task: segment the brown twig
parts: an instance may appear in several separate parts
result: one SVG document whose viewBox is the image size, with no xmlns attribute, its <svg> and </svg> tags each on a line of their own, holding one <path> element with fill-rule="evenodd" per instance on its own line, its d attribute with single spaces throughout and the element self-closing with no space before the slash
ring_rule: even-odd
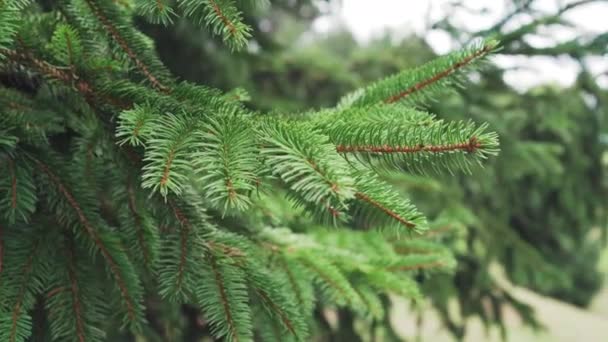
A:
<svg viewBox="0 0 608 342">
<path fill-rule="evenodd" d="M 152 74 L 148 68 L 131 48 L 115 26 L 110 21 L 94 1 L 90 0 L 85 0 L 85 1 L 91 10 L 111 36 L 118 44 L 121 48 L 129 57 L 133 61 L 137 67 L 156 89 L 164 93 L 169 93 L 170 89 L 159 81 L 157 77 Z"/>
<path fill-rule="evenodd" d="M 450 67 L 435 74 L 431 77 L 427 79 L 421 81 L 403 91 L 388 98 L 383 102 L 388 103 L 393 103 L 398 101 L 450 75 L 455 72 L 459 69 L 469 64 L 474 60 L 487 54 L 493 50 L 493 46 L 487 45 L 482 48 L 476 51 L 470 55 L 459 61 L 451 65 Z"/>
<path fill-rule="evenodd" d="M 427 145 L 421 144 L 414 146 L 394 146 L 384 145 L 380 146 L 364 145 L 336 145 L 336 151 L 340 153 L 349 153 L 353 152 L 360 153 L 411 153 L 426 152 L 437 153 L 460 150 L 471 153 L 483 146 L 476 137 L 472 137 L 466 142 L 443 145 Z"/>
<path fill-rule="evenodd" d="M 387 208 L 380 203 L 374 200 L 365 194 L 361 192 L 355 193 L 355 197 L 365 202 L 366 202 L 382 211 L 389 216 L 409 228 L 412 229 L 416 227 L 416 224 L 403 218 L 393 211 Z"/>
<path fill-rule="evenodd" d="M 49 166 L 34 158 L 32 158 L 42 172 L 46 174 L 58 190 L 65 198 L 68 203 L 75 213 L 86 232 L 100 251 L 109 266 L 119 288 L 121 294 L 127 306 L 127 313 L 130 321 L 135 321 L 135 305 L 130 295 L 122 274 L 114 258 L 105 245 L 96 229 L 92 225 L 86 216 L 83 210 L 67 187 L 61 181 L 58 176 L 50 170 Z"/>
</svg>

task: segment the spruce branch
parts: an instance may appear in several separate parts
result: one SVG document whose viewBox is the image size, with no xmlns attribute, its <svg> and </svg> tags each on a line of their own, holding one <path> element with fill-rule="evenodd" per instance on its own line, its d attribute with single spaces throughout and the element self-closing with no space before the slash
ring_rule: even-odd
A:
<svg viewBox="0 0 608 342">
<path fill-rule="evenodd" d="M 455 151 L 464 151 L 471 153 L 482 147 L 477 138 L 474 135 L 465 142 L 441 145 L 425 145 L 421 144 L 416 146 L 390 146 L 386 145 L 380 146 L 364 146 L 340 145 L 336 146 L 337 152 L 344 153 L 354 152 L 359 153 L 406 153 L 429 152 L 437 153 Z"/>
<path fill-rule="evenodd" d="M 171 91 L 169 87 L 162 83 L 159 78 L 152 73 L 148 65 L 143 62 L 142 60 L 130 45 L 127 40 L 116 26 L 112 22 L 102 8 L 97 2 L 96 0 L 84 0 L 94 15 L 95 15 L 111 38 L 113 39 L 134 63 L 135 65 L 148 80 L 153 87 L 154 88 L 161 92 L 167 93 Z M 113 4 L 107 4 L 106 7 L 111 10 Z M 114 13 L 117 14 L 111 17 L 118 18 L 118 13 Z"/>
<path fill-rule="evenodd" d="M 166 197 L 169 191 L 179 195 L 193 170 L 190 158 L 190 153 L 196 140 L 195 133 L 199 125 L 198 118 L 184 113 L 180 116 L 169 114 L 158 117 L 153 131 L 149 139 L 144 160 L 147 164 L 143 167 L 142 188 L 150 188 Z"/>
<path fill-rule="evenodd" d="M 93 284 L 98 280 L 96 276 L 89 267 L 88 263 L 84 262 L 74 237 L 70 232 L 65 232 L 61 246 L 63 250 L 56 254 L 48 287 L 53 289 L 46 294 L 45 305 L 49 313 L 49 326 L 52 338 L 56 340 L 62 340 L 73 339 L 80 342 L 89 341 L 103 341 L 107 335 L 97 326 L 97 320 L 107 316 L 107 304 L 99 288 Z"/>
<path fill-rule="evenodd" d="M 37 295 L 43 292 L 44 280 L 48 270 L 48 263 L 49 251 L 44 244 L 53 241 L 48 239 L 48 233 L 29 226 L 14 225 L 4 232 L 3 240 L 6 249 L 3 255 L 5 262 L 5 266 L 0 276 L 0 282 L 2 289 L 0 296 L 0 340 L 10 342 L 25 341 L 31 336 L 32 320 L 29 311 L 34 307 Z"/>
<path fill-rule="evenodd" d="M 131 182 L 128 182 L 127 187 L 127 198 L 130 220 L 133 224 L 125 229 L 130 230 L 135 230 L 135 235 L 137 243 L 137 247 L 133 254 L 135 255 L 134 259 L 139 259 L 140 253 L 141 255 L 144 267 L 149 270 L 153 270 L 157 257 L 157 250 L 159 242 L 158 232 L 156 227 L 152 223 L 145 209 L 140 206 L 134 186 Z"/>
<path fill-rule="evenodd" d="M 452 173 L 454 169 L 469 172 L 472 165 L 481 163 L 481 161 L 498 152 L 498 142 L 496 132 L 486 132 L 487 124 L 476 126 L 471 122 L 455 121 L 445 122 L 441 120 L 437 121 L 428 121 L 424 119 L 422 123 L 414 123 L 397 119 L 389 119 L 372 123 L 353 123 L 340 120 L 333 123 L 325 130 L 336 147 L 336 151 L 343 154 L 347 157 L 353 156 L 364 164 L 389 168 L 393 168 L 424 173 L 429 169 L 439 172 L 442 167 Z"/>
<path fill-rule="evenodd" d="M 204 22 L 209 27 L 213 34 L 221 36 L 224 43 L 228 45 L 232 50 L 237 50 L 246 45 L 247 41 L 251 35 L 251 28 L 242 22 L 242 14 L 236 6 L 233 0 L 179 0 L 178 5 L 186 16 L 195 19 L 199 24 Z"/>
<path fill-rule="evenodd" d="M 160 225 L 168 225 L 174 229 L 161 235 L 161 245 L 157 272 L 159 285 L 159 293 L 162 297 L 174 302 L 182 303 L 194 300 L 196 286 L 200 277 L 198 270 L 199 266 L 203 262 L 203 256 L 207 250 L 203 242 L 203 233 L 213 228 L 204 213 L 203 209 L 198 208 L 193 197 L 189 192 L 183 199 L 171 195 L 166 201 L 158 201 L 162 209 L 158 214 L 166 220 Z"/>
<path fill-rule="evenodd" d="M 392 121 L 396 121 L 413 126 L 427 126 L 436 121 L 436 116 L 430 113 L 396 103 L 392 104 L 376 105 L 368 107 L 349 107 L 341 108 L 335 111 L 316 116 L 314 119 L 315 124 L 320 130 L 329 130 L 335 122 L 359 122 L 373 124 Z"/>
<path fill-rule="evenodd" d="M 26 296 L 27 286 L 32 273 L 33 253 L 27 260 L 23 268 L 23 278 L 24 280 L 18 292 L 15 303 L 12 310 L 10 329 L 7 339 L 12 342 L 25 336 L 27 333 L 23 331 L 22 326 L 26 324 L 28 325 L 32 323 L 27 321 L 27 312 L 31 307 L 24 307 L 24 297 Z M 25 322 L 20 323 L 24 317 L 25 318 Z M 0 326 L 2 326 L 1 321 Z"/>
<path fill-rule="evenodd" d="M 353 281 L 354 286 L 353 287 L 365 306 L 368 316 L 375 320 L 379 320 L 383 318 L 385 314 L 383 304 L 376 290 L 369 286 L 360 284 L 356 281 Z"/>
<path fill-rule="evenodd" d="M 0 26 L 0 60 L 1 62 L 4 56 L 3 50 L 12 48 L 13 42 L 21 24 L 23 9 L 28 5 L 30 1 L 18 0 L 3 0 L 0 4 L 0 23 L 3 23 Z"/>
<path fill-rule="evenodd" d="M 270 296 L 268 292 L 260 288 L 256 288 L 255 292 L 259 297 L 264 304 L 269 307 L 272 312 L 278 315 L 279 319 L 292 335 L 298 337 L 298 335 L 294 328 L 294 324 L 288 314 L 284 309 L 285 308 L 285 304 L 290 305 L 286 302 L 280 303 L 284 305 L 282 306 L 278 305 Z"/>
<path fill-rule="evenodd" d="M 178 291 L 182 291 L 182 286 L 183 288 L 185 270 L 186 266 L 186 262 L 188 258 L 188 243 L 189 233 L 192 228 L 189 221 L 182 211 L 173 203 L 173 202 L 169 202 L 169 204 L 174 213 L 176 218 L 180 222 L 179 247 L 180 251 L 179 256 L 180 256 L 177 271 L 176 287 Z"/>
<path fill-rule="evenodd" d="M 214 259 L 210 259 L 210 266 L 217 285 L 221 303 L 222 304 L 228 329 L 227 335 L 229 340 L 233 338 L 237 342 L 239 338 L 236 332 L 235 322 L 231 311 L 232 311 L 226 292 L 226 289 L 221 275 L 218 269 L 218 266 Z"/>
<path fill-rule="evenodd" d="M 275 175 L 288 185 L 297 204 L 304 205 L 322 218 L 330 214 L 329 219 L 334 222 L 339 219 L 344 219 L 344 213 L 347 208 L 346 201 L 354 196 L 353 181 L 349 174 L 348 165 L 335 153 L 335 148 L 328 143 L 327 138 L 314 130 L 309 126 L 293 123 L 289 126 L 279 121 L 268 120 L 261 127 L 261 138 L 264 145 L 261 151 L 265 163 Z"/>
<path fill-rule="evenodd" d="M 22 159 L 15 159 L 11 157 L 6 157 L 6 170 L 0 167 L 0 171 L 5 171 L 0 180 L 0 189 L 6 189 L 6 193 L 0 199 L 0 211 L 2 211 L 9 224 L 13 224 L 17 221 L 28 222 L 31 215 L 35 210 L 37 199 L 36 190 L 31 166 Z"/>
<path fill-rule="evenodd" d="M 359 171 L 355 176 L 356 185 L 359 191 L 355 195 L 358 201 L 353 204 L 354 217 L 368 226 L 375 226 L 388 228 L 395 227 L 397 234 L 403 231 L 404 226 L 407 232 L 424 232 L 428 227 L 425 217 L 406 199 L 372 173 L 368 171 Z"/>
<path fill-rule="evenodd" d="M 211 261 L 210 265 L 217 284 L 221 302 L 223 307 L 226 318 L 227 325 L 229 330 L 227 334 L 230 340 L 233 335 L 235 341 L 238 341 L 238 335 L 236 331 L 234 319 L 232 316 L 230 305 L 227 296 L 225 287 L 223 283 L 223 280 L 217 267 L 216 261 Z"/>
<path fill-rule="evenodd" d="M 224 97 L 224 93 L 219 90 L 202 85 L 192 83 L 185 81 L 176 84 L 171 95 L 180 103 L 184 103 L 187 107 L 188 111 L 199 112 L 214 113 L 217 115 L 224 115 L 247 116 L 252 113 L 246 110 L 240 102 L 232 101 Z"/>
<path fill-rule="evenodd" d="M 321 256 L 310 251 L 298 251 L 295 256 L 299 262 L 312 272 L 315 282 L 320 288 L 328 299 L 337 304 L 343 306 L 347 306 L 358 311 L 362 311 L 363 305 L 361 298 L 357 294 L 350 282 L 340 269 L 335 264 Z"/>
<path fill-rule="evenodd" d="M 400 216 L 392 210 L 385 207 L 378 202 L 372 199 L 367 195 L 361 192 L 357 192 L 355 195 L 357 198 L 377 208 L 382 211 L 390 217 L 394 219 L 408 228 L 414 228 L 418 225 Z"/>
<path fill-rule="evenodd" d="M 79 235 L 83 230 L 88 239 L 86 242 L 90 245 L 88 249 L 94 253 L 100 252 L 107 265 L 109 272 L 115 282 L 122 300 L 121 304 L 126 311 L 126 322 L 133 327 L 137 328 L 142 316 L 141 300 L 142 294 L 139 281 L 130 263 L 118 241 L 107 233 L 95 228 L 82 207 L 78 202 L 66 184 L 52 171 L 50 166 L 38 159 L 30 155 L 29 156 L 43 174 L 47 176 L 50 182 L 69 207 L 73 212 L 79 227 L 75 228 L 75 233 Z"/>
<path fill-rule="evenodd" d="M 262 263 L 265 258 L 257 250 L 256 246 L 247 240 L 234 234 L 217 234 L 212 237 L 216 243 L 230 244 L 229 248 L 223 247 L 221 251 L 223 255 L 237 259 L 234 264 L 239 267 L 245 272 L 252 295 L 252 299 L 256 298 L 260 301 L 269 319 L 280 323 L 277 328 L 282 328 L 277 332 L 277 336 L 294 337 L 299 341 L 305 340 L 309 334 L 308 326 L 306 318 L 308 314 L 302 310 L 284 290 L 289 286 L 287 280 Z M 239 252 L 233 252 L 234 248 Z"/>
<path fill-rule="evenodd" d="M 325 278 L 334 273 L 331 268 L 335 268 L 346 276 L 351 287 L 358 285 L 365 285 L 371 287 L 380 292 L 391 292 L 407 298 L 417 299 L 421 297 L 420 290 L 415 281 L 406 274 L 393 273 L 388 268 L 399 263 L 407 262 L 404 257 L 391 252 L 392 248 L 391 241 L 387 240 L 386 235 L 371 231 L 361 231 L 357 232 L 341 230 L 317 230 L 305 235 L 275 229 L 263 231 L 262 237 L 266 242 L 267 246 L 277 257 L 277 264 L 286 275 L 294 274 L 287 278 L 295 289 L 296 294 L 302 293 L 302 297 L 295 298 L 304 298 L 303 303 L 314 301 L 314 296 L 310 300 L 300 289 L 309 289 L 310 276 L 314 277 L 316 273 L 305 266 L 302 271 L 301 267 L 309 256 L 321 260 L 315 265 L 326 272 Z M 351 308 L 366 312 L 364 301 L 361 297 Z M 444 252 L 440 257 L 447 259 Z M 344 295 L 338 291 L 337 296 Z M 392 239 L 398 242 L 402 239 Z M 340 284 L 339 279 L 335 284 Z M 328 264 L 330 269 L 325 268 Z"/>
<path fill-rule="evenodd" d="M 27 63 L 27 65 L 32 67 L 37 71 L 51 79 L 60 81 L 67 85 L 73 85 L 76 90 L 82 94 L 85 98 L 89 98 L 94 95 L 93 88 L 88 82 L 81 80 L 73 82 L 78 79 L 74 74 L 58 68 L 45 61 L 36 58 L 27 53 L 13 50 L 2 50 L 0 52 L 19 62 Z"/>
<path fill-rule="evenodd" d="M 72 298 L 73 305 L 74 317 L 76 321 L 76 336 L 80 342 L 85 342 L 84 327 L 82 313 L 81 302 L 79 296 L 79 288 L 77 283 L 75 261 L 75 256 L 73 248 L 68 248 L 67 257 L 69 261 L 68 270 L 69 275 Z"/>
<path fill-rule="evenodd" d="M 13 151 L 19 140 L 18 137 L 12 134 L 7 130 L 1 130 L 0 133 L 0 150 L 3 154 L 7 155 Z"/>
<path fill-rule="evenodd" d="M 175 11 L 172 6 L 172 1 L 164 0 L 137 0 L 135 4 L 137 13 L 145 17 L 150 22 L 156 24 L 161 24 L 166 26 L 172 24 L 174 19 L 177 15 Z"/>
<path fill-rule="evenodd" d="M 208 1 L 211 6 L 213 10 L 213 11 L 217 16 L 230 32 L 233 36 L 235 34 L 236 30 L 236 28 L 232 22 L 228 19 L 224 13 L 220 8 L 216 0 L 210 0 Z"/>
<path fill-rule="evenodd" d="M 488 54 L 495 48 L 495 43 L 491 43 L 490 45 L 485 45 L 480 49 L 478 49 L 445 69 L 438 72 L 429 78 L 421 80 L 405 90 L 397 94 L 391 96 L 383 101 L 386 103 L 393 103 L 399 101 L 408 96 L 427 87 L 432 84 L 437 82 L 449 76 L 464 67 L 470 64 L 471 62 Z"/>
<path fill-rule="evenodd" d="M 14 212 L 17 206 L 17 177 L 16 175 L 14 161 L 10 157 L 6 160 L 8 161 L 7 165 L 9 171 L 10 181 L 10 187 L 8 199 L 10 209 L 12 209 L 13 213 L 11 216 L 13 216 L 13 219 L 8 221 L 14 221 Z"/>
<path fill-rule="evenodd" d="M 215 118 L 208 118 L 199 131 L 199 141 L 197 145 L 198 152 L 194 153 L 194 167 L 203 192 L 211 205 L 225 212 L 229 209 L 245 210 L 251 203 L 249 196 L 251 192 L 255 190 L 256 169 L 259 168 L 258 157 L 258 150 L 256 146 L 255 133 L 251 130 L 250 122 L 243 117 L 236 116 L 235 113 L 229 112 Z"/>
<path fill-rule="evenodd" d="M 239 268 L 244 272 L 250 292 L 250 298 L 263 306 L 264 312 L 269 320 L 280 324 L 276 325 L 271 323 L 272 329 L 275 333 L 275 337 L 282 339 L 293 337 L 299 340 L 304 340 L 308 334 L 308 325 L 305 317 L 293 298 L 283 290 L 287 285 L 283 278 L 262 263 L 262 253 L 248 240 L 238 235 L 217 230 L 206 236 L 206 243 L 214 254 L 220 256 L 232 265 Z"/>
<path fill-rule="evenodd" d="M 435 93 L 448 87 L 458 84 L 458 77 L 462 76 L 466 70 L 471 68 L 474 64 L 496 49 L 498 42 L 489 40 L 464 49 L 464 50 L 443 56 L 414 69 L 405 71 L 372 84 L 359 93 L 350 95 L 342 101 L 343 106 L 365 107 L 384 103 L 385 104 L 397 103 L 416 104 L 429 99 Z"/>
<path fill-rule="evenodd" d="M 59 68 L 43 60 L 37 58 L 28 53 L 14 50 L 0 50 L 1 53 L 16 61 L 32 68 L 46 77 L 50 80 L 60 81 L 64 85 L 73 89 L 80 93 L 88 103 L 94 106 L 96 101 L 98 103 L 108 103 L 118 108 L 125 108 L 125 103 L 116 98 L 107 96 L 93 87 L 93 85 L 75 74 L 72 68 L 70 72 Z"/>
<path fill-rule="evenodd" d="M 202 308 L 206 318 L 210 321 L 212 334 L 219 339 L 223 337 L 228 341 L 252 341 L 252 328 L 251 313 L 248 304 L 249 299 L 243 271 L 231 263 L 230 259 L 217 255 L 211 250 L 206 256 L 206 262 L 201 265 L 201 275 L 209 281 L 202 282 L 197 286 L 196 293 L 197 300 Z"/>
<path fill-rule="evenodd" d="M 377 261 L 377 265 L 375 269 L 364 274 L 364 277 L 369 285 L 377 291 L 387 292 L 413 300 L 420 300 L 423 295 L 418 283 L 410 277 L 401 273 L 394 272 L 394 270 L 383 268 L 385 260 Z"/>
<path fill-rule="evenodd" d="M 152 105 L 148 104 L 142 104 L 144 105 L 135 104 L 133 108 L 122 111 L 119 115 L 119 123 L 117 126 L 116 136 L 119 140 L 119 144 L 122 145 L 127 143 L 133 146 L 143 146 L 145 142 L 151 135 L 154 131 L 155 125 L 155 119 L 160 115 Z"/>
<path fill-rule="evenodd" d="M 83 57 L 83 48 L 79 34 L 74 28 L 66 24 L 60 24 L 55 30 L 51 39 L 49 49 L 52 53 L 53 58 L 64 65 L 70 67 L 73 71 L 76 66 L 80 64 Z"/>
<path fill-rule="evenodd" d="M 286 255 L 282 255 L 277 258 L 276 264 L 281 269 L 290 290 L 294 297 L 299 308 L 303 315 L 307 316 L 311 314 L 313 310 L 315 301 L 314 290 L 312 286 L 312 276 L 307 272 L 305 270 L 302 265 L 294 260 L 289 259 Z"/>
</svg>

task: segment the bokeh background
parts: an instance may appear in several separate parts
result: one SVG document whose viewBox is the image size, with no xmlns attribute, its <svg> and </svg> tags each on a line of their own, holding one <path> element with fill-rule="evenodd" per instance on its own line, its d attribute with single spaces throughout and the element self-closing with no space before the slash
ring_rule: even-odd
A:
<svg viewBox="0 0 608 342">
<path fill-rule="evenodd" d="M 485 121 L 501 135 L 501 154 L 473 176 L 459 174 L 438 176 L 396 175 L 391 179 L 428 216 L 437 230 L 437 240 L 449 246 L 459 264 L 453 273 L 419 273 L 427 300 L 420 304 L 393 300 L 390 304 L 394 339 L 429 341 L 455 340 L 480 341 L 608 341 L 607 238 L 607 195 L 608 43 L 608 2 L 599 0 L 560 1 L 554 0 L 438 0 L 434 1 L 372 0 L 319 1 L 315 0 L 271 0 L 272 7 L 262 6 L 246 12 L 246 21 L 254 28 L 253 37 L 245 51 L 234 54 L 203 30 L 183 20 L 168 28 L 139 22 L 140 28 L 154 39 L 161 58 L 175 74 L 184 79 L 214 86 L 247 98 L 247 105 L 256 110 L 296 115 L 307 110 L 333 106 L 341 96 L 372 81 L 431 60 L 434 56 L 466 46 L 483 36 L 500 39 L 502 47 L 481 70 L 472 73 L 462 87 L 440 95 L 425 108 L 443 118 Z M 366 341 L 365 328 L 349 312 L 323 312 L 329 325 L 341 322 L 325 339 L 335 341 Z"/>
</svg>

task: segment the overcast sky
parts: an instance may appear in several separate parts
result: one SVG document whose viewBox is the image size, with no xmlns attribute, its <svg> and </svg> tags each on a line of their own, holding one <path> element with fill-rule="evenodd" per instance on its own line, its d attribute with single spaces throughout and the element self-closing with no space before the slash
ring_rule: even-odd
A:
<svg viewBox="0 0 608 342">
<path fill-rule="evenodd" d="M 318 32 L 326 32 L 337 26 L 344 25 L 363 43 L 390 30 L 399 38 L 412 32 L 419 33 L 425 32 L 427 25 L 445 16 L 450 0 L 342 0 L 339 6 L 336 1 L 327 10 L 328 14 L 316 20 L 313 28 Z M 495 56 L 494 61 L 504 67 L 523 67 L 519 70 L 510 72 L 505 75 L 506 81 L 521 89 L 543 82 L 556 82 L 567 85 L 573 82 L 579 69 L 578 65 L 568 57 L 553 58 L 537 57 L 530 58 L 513 56 Z M 551 45 L 555 42 L 567 40 L 579 34 L 596 34 L 608 31 L 608 1 L 586 4 L 567 12 L 565 18 L 576 25 L 575 29 L 556 27 L 543 31 L 543 36 L 529 37 L 529 42 L 539 47 Z M 465 0 L 466 5 L 470 8 L 488 10 L 482 14 L 473 14 L 463 11 L 451 12 L 453 23 L 476 31 L 489 27 L 512 9 L 507 6 L 511 1 L 495 0 Z M 444 53 L 459 47 L 446 35 L 439 31 L 433 31 L 426 35 L 428 43 L 439 53 Z M 544 0 L 537 0 L 534 7 L 547 13 L 554 13 L 560 4 L 566 4 L 574 1 Z M 587 61 L 592 73 L 608 72 L 608 55 Z M 528 22 L 533 18 L 521 16 L 512 22 L 511 28 Z M 608 75 L 600 78 L 602 86 L 608 87 Z"/>
</svg>

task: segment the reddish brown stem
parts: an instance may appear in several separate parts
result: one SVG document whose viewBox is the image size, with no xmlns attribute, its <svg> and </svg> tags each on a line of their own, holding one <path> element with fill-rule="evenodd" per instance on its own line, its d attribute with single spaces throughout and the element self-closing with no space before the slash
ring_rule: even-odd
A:
<svg viewBox="0 0 608 342">
<path fill-rule="evenodd" d="M 49 77 L 54 79 L 59 80 L 65 83 L 71 84 L 73 78 L 71 74 L 55 67 L 44 61 L 35 58 L 25 53 L 12 50 L 2 50 L 2 53 L 15 60 L 20 61 L 26 61 L 32 66 L 43 74 Z M 89 84 L 83 81 L 77 82 L 76 88 L 84 95 L 90 95 L 91 91 L 91 88 Z"/>
<path fill-rule="evenodd" d="M 288 330 L 295 336 L 297 336 L 297 335 L 294 328 L 292 323 L 289 319 L 284 311 L 275 303 L 270 299 L 266 292 L 263 291 L 259 289 L 256 289 L 256 291 L 261 298 L 267 303 L 269 304 L 273 311 L 274 311 L 278 314 Z"/>
<path fill-rule="evenodd" d="M 164 186 L 168 181 L 170 173 L 171 165 L 172 165 L 175 154 L 175 148 L 172 148 L 169 153 L 165 166 L 163 173 L 163 175 L 160 181 L 160 184 Z"/>
<path fill-rule="evenodd" d="M 227 245 L 222 243 L 214 242 L 207 242 L 206 245 L 210 248 L 217 250 L 218 250 L 225 255 L 232 258 L 238 258 L 245 257 L 246 255 L 243 251 L 235 247 Z"/>
<path fill-rule="evenodd" d="M 93 98 L 97 98 L 113 105 L 119 108 L 126 108 L 130 106 L 130 104 L 126 104 L 116 99 L 97 94 L 91 84 L 79 78 L 73 71 L 67 72 L 56 67 L 44 61 L 38 59 L 28 54 L 11 50 L 1 50 L 2 53 L 21 64 L 28 65 L 37 71 L 49 78 L 57 80 L 67 85 L 72 86 L 79 92 L 80 92 L 89 103 Z M 79 80 L 74 83 L 73 80 Z"/>
<path fill-rule="evenodd" d="M 483 146 L 476 137 L 472 137 L 466 142 L 443 145 L 427 145 L 421 144 L 414 146 L 394 146 L 384 145 L 380 146 L 364 145 L 336 145 L 336 151 L 340 153 L 350 153 L 354 152 L 359 153 L 412 153 L 425 152 L 438 153 L 452 151 L 456 151 L 460 150 L 472 153 Z"/>
<path fill-rule="evenodd" d="M 180 262 L 178 266 L 178 277 L 176 283 L 177 288 L 181 288 L 183 281 L 184 272 L 186 265 L 188 248 L 187 245 L 188 234 L 190 229 L 190 223 L 186 216 L 183 213 L 180 208 L 175 205 L 173 201 L 169 201 L 169 205 L 172 209 L 176 218 L 177 218 L 180 223 Z"/>
<path fill-rule="evenodd" d="M 141 247 L 143 253 L 144 261 L 146 267 L 150 267 L 150 253 L 145 243 L 143 232 L 142 216 L 138 213 L 135 198 L 135 193 L 132 184 L 129 183 L 127 187 L 129 208 L 134 218 L 135 223 L 136 227 L 136 233 L 138 241 Z"/>
<path fill-rule="evenodd" d="M 32 251 L 25 264 L 23 272 L 21 273 L 23 276 L 23 282 L 21 285 L 13 310 L 11 318 L 11 327 L 9 337 L 9 342 L 15 342 L 17 337 L 16 338 L 17 323 L 19 315 L 21 314 L 23 301 L 25 295 L 27 282 L 25 278 L 29 278 L 32 270 L 33 263 L 34 257 L 38 250 L 36 246 Z"/>
<path fill-rule="evenodd" d="M 111 254 L 103 242 L 96 229 L 95 229 L 87 218 L 82 209 L 67 187 L 60 180 L 50 169 L 47 165 L 36 159 L 34 160 L 40 170 L 46 174 L 58 190 L 65 198 L 70 206 L 76 214 L 86 233 L 90 236 L 94 243 L 100 251 L 110 268 L 110 270 L 116 281 L 122 296 L 126 303 L 129 320 L 134 321 L 135 319 L 135 306 L 130 296 L 119 267 Z"/>
<path fill-rule="evenodd" d="M 140 59 L 127 43 L 118 30 L 105 15 L 93 0 L 85 0 L 91 10 L 111 36 L 135 64 L 145 77 L 149 80 L 153 87 L 162 92 L 166 93 L 171 92 L 169 88 L 161 83 L 149 70 L 148 68 Z"/>
<path fill-rule="evenodd" d="M 216 283 L 218 287 L 220 299 L 221 299 L 224 310 L 226 317 L 226 321 L 228 325 L 230 330 L 233 332 L 232 336 L 234 341 L 237 342 L 239 341 L 239 337 L 236 331 L 235 327 L 235 323 L 230 310 L 230 305 L 228 300 L 226 291 L 225 287 L 223 283 L 223 279 L 218 269 L 217 270 L 218 265 L 212 256 L 210 259 L 210 266 L 214 275 Z"/>
<path fill-rule="evenodd" d="M 212 6 L 214 11 L 224 24 L 224 25 L 228 27 L 230 31 L 233 36 L 236 34 L 236 28 L 232 22 L 223 14 L 217 3 L 213 0 L 209 0 Z"/>
<path fill-rule="evenodd" d="M 302 296 L 300 288 L 295 277 L 285 259 L 281 257 L 279 260 L 280 260 L 279 264 L 287 276 L 287 278 L 295 294 L 297 302 L 301 307 L 305 305 L 304 299 Z M 274 246 L 272 246 L 277 248 L 277 250 L 273 250 L 273 252 L 277 252 L 278 251 L 278 247 Z"/>
<path fill-rule="evenodd" d="M 136 137 L 138 136 L 142 127 L 144 123 L 144 121 L 145 120 L 141 119 L 137 121 L 133 132 L 133 136 Z"/>
<path fill-rule="evenodd" d="M 388 98 L 383 102 L 387 103 L 393 103 L 398 101 L 448 76 L 456 71 L 461 68 L 467 65 L 477 58 L 487 54 L 492 51 L 493 47 L 486 45 L 481 49 L 476 51 L 470 55 L 452 65 L 446 69 L 437 73 L 429 78 L 419 82 L 403 91 Z"/>
<path fill-rule="evenodd" d="M 237 197 L 237 194 L 235 190 L 231 179 L 227 177 L 226 181 L 226 185 L 230 199 L 233 200 Z"/>
<path fill-rule="evenodd" d="M 374 200 L 365 194 L 360 192 L 354 193 L 357 198 L 377 208 L 386 214 L 400 223 L 411 229 L 417 227 L 414 223 L 407 220 L 407 219 L 403 218 L 393 211 L 385 207 L 380 203 Z"/>
<path fill-rule="evenodd" d="M 73 241 L 69 241 L 69 248 L 67 249 L 68 273 L 70 280 L 71 291 L 72 297 L 72 305 L 74 312 L 74 316 L 76 321 L 76 325 L 77 335 L 79 342 L 85 342 L 84 326 L 81 308 L 79 293 L 79 287 L 77 282 L 76 271 L 76 264 L 75 266 L 76 257 L 74 251 Z"/>
<path fill-rule="evenodd" d="M 57 287 L 51 290 L 47 293 L 46 298 L 49 299 L 61 292 L 66 290 L 66 287 L 62 286 L 61 287 Z"/>
<path fill-rule="evenodd" d="M 9 168 L 11 175 L 11 207 L 13 210 L 16 209 L 17 205 L 17 179 L 15 171 L 14 161 L 10 158 L 8 158 L 8 162 Z"/>
<path fill-rule="evenodd" d="M 331 205 L 327 205 L 326 207 L 329 212 L 330 212 L 333 217 L 339 217 L 340 215 L 340 211 L 337 210 L 333 207 Z"/>
</svg>

